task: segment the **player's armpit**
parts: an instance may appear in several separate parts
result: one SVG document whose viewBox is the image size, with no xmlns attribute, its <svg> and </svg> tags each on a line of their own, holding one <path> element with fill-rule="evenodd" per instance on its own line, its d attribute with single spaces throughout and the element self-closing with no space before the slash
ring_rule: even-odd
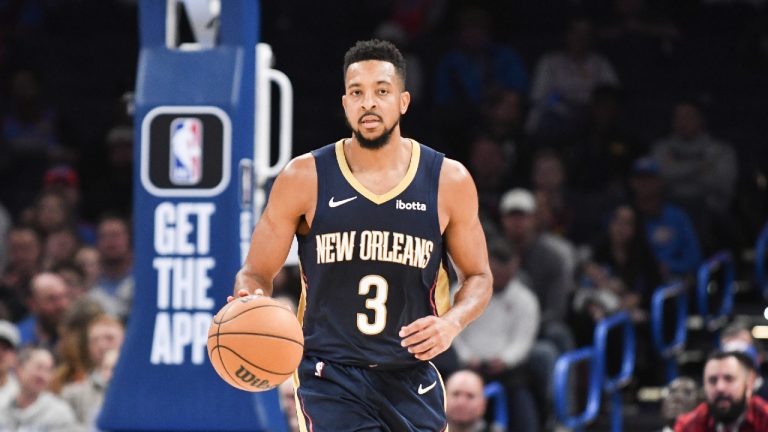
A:
<svg viewBox="0 0 768 432">
<path fill-rule="evenodd" d="M 238 297 L 238 291 L 244 289 L 251 293 L 261 288 L 267 296 L 272 294 L 272 281 L 285 262 L 294 236 L 304 222 L 311 223 L 317 197 L 317 177 L 314 159 L 309 153 L 293 159 L 276 179 L 270 192 L 269 200 L 253 232 L 248 253 L 243 266 L 235 277 L 234 295 Z"/>
</svg>

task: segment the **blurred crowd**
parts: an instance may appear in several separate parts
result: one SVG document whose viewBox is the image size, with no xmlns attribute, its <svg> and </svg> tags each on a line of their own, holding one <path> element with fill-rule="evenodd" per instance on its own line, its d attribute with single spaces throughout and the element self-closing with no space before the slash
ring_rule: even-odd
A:
<svg viewBox="0 0 768 432">
<path fill-rule="evenodd" d="M 702 261 L 719 250 L 732 251 L 739 269 L 751 269 L 750 252 L 759 231 L 768 218 L 768 124 L 763 120 L 768 91 L 768 8 L 763 0 L 630 0 L 486 2 L 435 0 L 339 1 L 336 9 L 319 2 L 263 2 L 263 39 L 273 45 L 280 68 L 295 82 L 296 154 L 308 151 L 347 133 L 337 98 L 341 93 L 340 56 L 353 40 L 376 37 L 395 41 L 408 60 L 407 86 L 414 100 L 402 124 L 405 133 L 465 163 L 476 181 L 494 280 L 494 295 L 486 313 L 463 333 L 439 363 L 444 376 L 462 370 L 449 384 L 469 406 L 459 404 L 459 417 L 482 410 L 488 427 L 496 427 L 478 397 L 478 384 L 503 382 L 512 430 L 536 431 L 552 429 L 552 369 L 559 354 L 590 343 L 596 321 L 621 309 L 629 312 L 639 331 L 635 385 L 667 385 L 649 348 L 648 323 L 650 298 L 655 288 L 669 281 L 690 281 Z M 128 0 L 28 1 L 0 0 L 0 407 L 15 424 L 74 424 L 90 428 L 119 349 L 133 294 L 131 224 L 134 138 L 130 107 L 138 50 L 137 2 Z M 295 300 L 299 287 L 297 275 L 288 268 L 275 284 Z M 336 120 L 316 117 L 316 112 L 336 113 Z M 328 34 L 319 47 L 312 34 Z M 746 346 L 760 349 L 752 339 Z"/>
</svg>

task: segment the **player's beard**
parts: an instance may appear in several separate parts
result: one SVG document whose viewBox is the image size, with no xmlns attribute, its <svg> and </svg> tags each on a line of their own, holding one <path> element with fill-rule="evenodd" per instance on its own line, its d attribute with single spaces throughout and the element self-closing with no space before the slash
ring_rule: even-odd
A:
<svg viewBox="0 0 768 432">
<path fill-rule="evenodd" d="M 385 129 L 380 136 L 370 139 L 364 137 L 358 128 L 356 129 L 349 124 L 349 120 L 346 121 L 352 130 L 355 137 L 363 148 L 374 150 L 379 149 L 389 142 L 393 131 L 399 124 L 400 118 L 399 116 L 391 128 L 385 128 Z"/>
<path fill-rule="evenodd" d="M 717 422 L 726 425 L 732 424 L 737 419 L 746 411 L 746 389 L 740 400 L 734 400 L 727 396 L 719 396 L 712 402 L 708 402 L 710 413 Z M 730 404 L 729 408 L 720 408 L 717 403 L 723 399 L 728 400 Z"/>
</svg>

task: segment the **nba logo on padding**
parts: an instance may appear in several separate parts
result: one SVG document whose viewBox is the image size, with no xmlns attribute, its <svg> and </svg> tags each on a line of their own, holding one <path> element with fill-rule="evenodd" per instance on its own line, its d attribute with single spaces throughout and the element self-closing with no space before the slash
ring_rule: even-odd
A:
<svg viewBox="0 0 768 432">
<path fill-rule="evenodd" d="M 200 119 L 187 117 L 174 119 L 171 124 L 171 136 L 170 149 L 171 153 L 170 162 L 170 170 L 169 177 L 172 183 L 176 185 L 193 185 L 198 183 L 202 180 L 203 146 L 202 123 Z"/>
</svg>

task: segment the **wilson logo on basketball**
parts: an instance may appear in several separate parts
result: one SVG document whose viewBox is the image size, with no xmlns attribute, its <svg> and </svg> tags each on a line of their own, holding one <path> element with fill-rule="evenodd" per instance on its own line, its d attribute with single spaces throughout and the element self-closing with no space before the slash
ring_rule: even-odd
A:
<svg viewBox="0 0 768 432">
<path fill-rule="evenodd" d="M 239 369 L 236 372 L 236 376 L 242 381 L 246 384 L 256 388 L 266 390 L 275 387 L 268 382 L 270 381 L 266 379 L 262 380 L 260 379 L 246 368 L 244 365 L 240 365 Z"/>
</svg>

